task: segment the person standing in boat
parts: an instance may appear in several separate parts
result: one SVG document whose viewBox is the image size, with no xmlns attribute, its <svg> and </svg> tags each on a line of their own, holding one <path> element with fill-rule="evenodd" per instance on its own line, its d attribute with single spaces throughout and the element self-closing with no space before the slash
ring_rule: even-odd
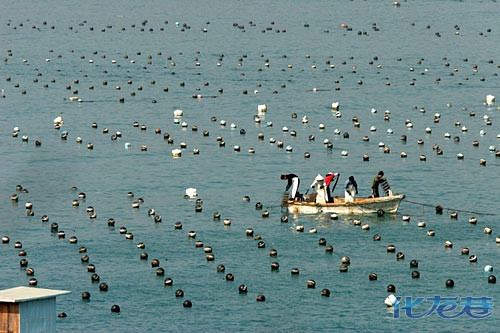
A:
<svg viewBox="0 0 500 333">
<path fill-rule="evenodd" d="M 354 198 L 357 193 L 358 195 L 358 189 L 357 184 L 353 176 L 350 176 L 347 181 L 346 181 L 344 186 L 345 192 L 345 201 L 346 203 L 350 203 L 354 202 Z"/>
<path fill-rule="evenodd" d="M 288 182 L 285 191 L 288 191 L 291 187 L 291 191 L 289 193 L 289 199 L 296 200 L 299 196 L 299 194 L 298 189 L 300 184 L 300 180 L 298 176 L 292 173 L 290 174 L 285 174 L 281 175 L 281 179 L 283 180 L 287 180 Z"/>
<path fill-rule="evenodd" d="M 329 203 L 333 203 L 334 199 L 333 192 L 336 186 L 339 179 L 339 173 L 334 173 L 331 172 L 327 173 L 324 179 L 324 180 L 326 187 L 327 198 Z M 330 189 L 330 184 L 334 184 L 331 191 Z"/>
<path fill-rule="evenodd" d="M 318 204 L 325 204 L 327 201 L 327 193 L 326 191 L 324 177 L 319 174 L 318 174 L 311 185 L 311 188 L 314 188 L 316 192 L 316 196 L 315 201 Z"/>
<path fill-rule="evenodd" d="M 379 172 L 375 177 L 373 180 L 371 190 L 372 188 L 372 197 L 375 198 L 380 196 L 379 193 L 379 185 L 382 187 L 386 196 L 392 196 L 392 191 L 387 181 L 383 176 L 384 176 L 384 172 L 383 171 L 379 171 Z"/>
</svg>

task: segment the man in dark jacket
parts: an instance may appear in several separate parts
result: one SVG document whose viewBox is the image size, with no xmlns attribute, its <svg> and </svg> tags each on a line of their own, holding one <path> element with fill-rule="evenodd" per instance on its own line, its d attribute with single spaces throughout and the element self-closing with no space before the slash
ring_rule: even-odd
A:
<svg viewBox="0 0 500 333">
<path fill-rule="evenodd" d="M 289 198 L 292 199 L 297 199 L 299 195 L 298 190 L 300 184 L 300 180 L 298 176 L 292 173 L 290 174 L 285 174 L 281 175 L 281 179 L 283 180 L 287 180 L 288 182 L 285 191 L 288 191 L 291 186 L 291 190 L 289 194 Z"/>
<path fill-rule="evenodd" d="M 382 181 L 384 174 L 384 172 L 383 171 L 379 171 L 379 173 L 374 177 L 371 188 L 372 190 L 372 196 L 373 198 L 381 196 L 379 194 L 379 185 Z"/>
</svg>

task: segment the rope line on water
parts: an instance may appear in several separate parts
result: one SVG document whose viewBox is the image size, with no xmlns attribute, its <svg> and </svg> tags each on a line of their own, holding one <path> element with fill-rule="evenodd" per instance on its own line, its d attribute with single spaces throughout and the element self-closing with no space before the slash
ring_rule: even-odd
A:
<svg viewBox="0 0 500 333">
<path fill-rule="evenodd" d="M 480 212 L 468 210 L 458 209 L 449 208 L 445 207 L 442 207 L 443 210 L 452 211 L 462 212 L 467 213 L 482 215 L 496 216 L 499 214 L 484 212 Z M 404 199 L 404 201 L 410 203 L 423 206 L 431 207 L 435 208 L 436 206 L 429 204 L 417 202 L 406 199 Z"/>
</svg>

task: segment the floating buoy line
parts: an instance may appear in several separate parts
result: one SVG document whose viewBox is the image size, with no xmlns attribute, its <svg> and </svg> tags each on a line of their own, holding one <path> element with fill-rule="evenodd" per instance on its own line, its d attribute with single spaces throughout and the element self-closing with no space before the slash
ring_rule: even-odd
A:
<svg viewBox="0 0 500 333">
<path fill-rule="evenodd" d="M 439 206 L 441 210 L 452 211 L 468 213 L 482 215 L 495 216 L 499 215 L 498 214 L 486 212 L 481 212 L 468 210 L 460 209 L 448 208 Z M 433 207 L 431 208 L 435 208 L 438 207 L 430 204 L 429 204 L 412 201 L 405 198 L 403 201 L 414 204 L 422 206 Z"/>
</svg>

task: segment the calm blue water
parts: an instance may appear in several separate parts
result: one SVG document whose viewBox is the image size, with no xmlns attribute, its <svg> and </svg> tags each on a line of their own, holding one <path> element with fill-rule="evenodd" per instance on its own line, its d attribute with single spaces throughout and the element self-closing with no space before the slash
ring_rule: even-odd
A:
<svg viewBox="0 0 500 333">
<path fill-rule="evenodd" d="M 489 296 L 499 300 L 498 286 L 486 281 L 500 265 L 496 237 L 498 233 L 499 161 L 488 147 L 499 144 L 498 105 L 484 106 L 486 94 L 500 95 L 498 88 L 499 59 L 498 4 L 492 1 L 432 1 L 404 2 L 396 9 L 390 1 L 339 1 L 304 2 L 172 1 L 119 2 L 78 1 L 4 2 L 0 15 L 1 73 L 0 86 L 6 93 L 0 100 L 0 194 L 0 233 L 10 237 L 10 243 L 0 245 L 0 290 L 29 283 L 13 242 L 21 241 L 40 287 L 72 291 L 57 299 L 57 310 L 68 314 L 57 322 L 58 331 L 331 331 L 336 330 L 387 331 L 494 331 L 500 316 L 496 309 L 488 319 L 472 320 L 466 316 L 444 321 L 435 314 L 421 320 L 395 319 L 384 304 L 387 284 L 395 284 L 397 296 Z M 328 216 L 289 216 L 289 223 L 281 223 L 280 198 L 285 185 L 279 174 L 293 172 L 302 177 L 300 192 L 305 192 L 317 173 L 340 172 L 342 177 L 335 194 L 341 195 L 341 185 L 350 174 L 356 176 L 361 196 L 369 195 L 372 177 L 383 169 L 394 191 L 407 194 L 397 216 L 364 216 L 359 219 L 372 227 L 367 232 L 354 225 L 351 216 L 332 221 Z M 83 245 L 108 291 L 101 293 L 77 250 Z M 197 187 L 204 211 L 195 213 L 195 201 L 182 198 L 187 187 Z M 194 247 L 197 239 L 213 248 L 215 262 L 207 262 L 202 248 Z M 266 103 L 269 108 L 260 125 L 253 121 L 258 105 Z M 183 109 L 187 129 L 173 122 L 174 109 Z M 257 241 L 244 235 L 249 227 L 267 244 L 265 249 L 257 248 Z M 348 273 L 339 273 L 340 259 L 346 255 L 352 258 Z M 157 277 L 149 261 L 159 259 L 166 276 Z M 420 279 L 411 279 L 410 260 L 418 259 Z M 181 158 L 173 159 L 170 153 L 184 141 L 187 145 Z M 391 243 L 406 256 L 400 261 L 385 249 Z M 472 265 L 459 249 L 466 246 L 479 260 Z M 271 137 L 294 148 L 290 153 L 268 142 Z M 64 240 L 49 230 L 53 221 L 67 234 Z M 30 193 L 18 193 L 17 204 L 9 199 L 19 183 Z M 53 129 L 53 119 L 61 114 L 65 122 L 61 130 Z M 271 217 L 263 218 L 254 203 L 263 202 Z M 156 224 L 147 213 L 152 207 L 164 220 Z M 330 254 L 317 242 L 322 236 L 335 250 Z M 340 102 L 341 119 L 331 111 L 331 102 Z M 87 193 L 79 207 L 71 207 L 79 192 Z M 131 241 L 118 231 L 123 225 L 135 236 Z M 33 202 L 34 216 L 26 216 L 24 203 Z M 132 209 L 132 202 L 141 196 L 145 200 L 139 209 Z M 98 218 L 89 220 L 86 207 L 93 206 Z M 240 283 L 249 286 L 247 295 L 237 293 Z M 305 287 L 308 279 L 316 280 L 316 290 Z M 446 207 L 443 215 L 435 215 L 435 205 Z M 110 312 L 113 303 L 122 307 L 119 315 Z M 164 287 L 165 277 L 173 277 L 173 287 Z M 91 292 L 91 301 L 80 299 L 83 291 Z M 334 129 L 349 133 L 349 139 L 334 134 Z M 114 142 L 109 138 L 119 130 L 124 135 Z M 323 288 L 331 289 L 330 298 L 319 295 Z M 447 290 L 445 280 L 454 279 L 455 287 Z M 298 277 L 289 274 L 293 266 L 301 269 Z M 172 145 L 163 139 L 164 132 L 175 139 Z M 323 144 L 325 138 L 335 144 L 331 151 Z M 107 226 L 108 217 L 117 220 L 114 229 Z M 279 272 L 270 271 L 274 260 L 280 264 Z M 440 156 L 431 148 L 436 143 L 444 152 Z M 60 140 L 61 131 L 68 130 L 68 141 Z M 79 96 L 84 103 L 69 102 L 71 96 Z M 352 117 L 357 116 L 362 126 L 354 128 Z M 255 302 L 258 293 L 266 296 L 266 302 Z M 221 221 L 212 220 L 214 211 L 221 212 Z M 224 264 L 227 272 L 216 273 L 218 264 Z M 184 298 L 175 298 L 176 289 L 184 290 Z M 278 258 L 269 257 L 269 249 L 277 249 Z M 486 264 L 494 266 L 492 273 L 482 272 Z M 193 308 L 183 308 L 183 300 L 191 300 Z M 378 273 L 378 281 L 369 281 L 368 274 Z M 190 230 L 198 232 L 195 240 L 187 238 Z M 221 136 L 227 145 L 219 147 L 216 136 Z M 148 252 L 149 260 L 138 259 L 142 251 Z M 297 224 L 305 226 L 305 233 L 295 232 Z M 176 221 L 182 222 L 183 230 L 173 230 Z M 453 241 L 453 249 L 444 248 L 445 240 Z M 70 236 L 78 236 L 78 244 L 69 244 Z M 20 128 L 19 137 L 11 137 L 15 126 Z M 225 274 L 234 273 L 234 281 L 225 281 Z M 474 215 L 479 220 L 475 226 L 467 222 Z M 494 230 L 489 236 L 482 231 L 487 225 Z M 435 238 L 425 235 L 428 229 L 435 229 Z M 410 223 L 402 222 L 402 215 L 411 215 Z M 381 234 L 381 242 L 373 242 L 373 234 Z M 144 130 L 131 126 L 135 122 L 148 127 Z M 390 110 L 390 120 L 384 121 L 384 110 Z M 448 214 L 459 209 L 457 221 Z M 419 220 L 427 222 L 426 228 L 417 228 Z M 391 149 L 385 155 L 379 141 Z M 41 215 L 49 215 L 49 223 L 41 222 Z M 233 224 L 226 228 L 222 221 L 229 218 Z M 140 241 L 146 244 L 145 250 L 135 248 Z M 436 113 L 441 115 L 439 123 L 432 122 Z M 404 121 L 411 120 L 413 128 L 407 128 Z"/>
</svg>

